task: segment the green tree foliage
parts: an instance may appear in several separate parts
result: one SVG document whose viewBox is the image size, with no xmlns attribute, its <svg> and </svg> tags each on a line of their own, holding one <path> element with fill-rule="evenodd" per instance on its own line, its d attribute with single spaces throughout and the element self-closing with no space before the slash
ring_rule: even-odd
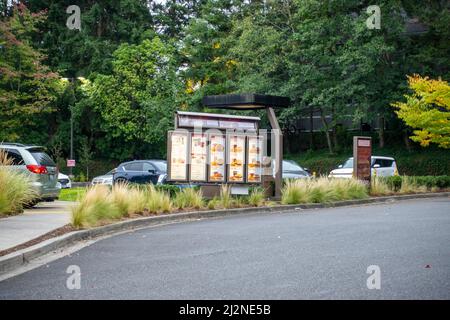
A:
<svg viewBox="0 0 450 320">
<path fill-rule="evenodd" d="M 446 81 L 429 79 L 428 77 L 421 77 L 416 75 L 408 78 L 408 83 L 411 90 L 413 90 L 413 94 L 405 95 L 406 102 L 397 102 L 392 105 L 397 108 L 396 114 L 409 126 L 415 129 L 414 134 L 411 138 L 412 140 L 420 143 L 422 147 L 427 147 L 432 143 L 436 144 L 440 147 L 450 149 L 450 86 Z"/>
<path fill-rule="evenodd" d="M 164 43 L 156 36 L 152 41 L 146 39 L 139 45 L 122 44 L 113 54 L 113 71 L 111 75 L 98 75 L 92 84 L 87 86 L 88 95 L 93 106 L 102 116 L 101 129 L 113 137 L 124 139 L 128 142 L 130 148 L 135 152 L 139 151 L 144 153 L 163 154 L 165 149 L 166 131 L 173 126 L 173 114 L 177 105 L 177 81 L 173 59 L 173 49 Z M 151 150 L 145 150 L 150 144 Z"/>
<path fill-rule="evenodd" d="M 98 1 L 84 0 L 75 2 L 70 0 L 55 1 L 49 0 L 24 1 L 33 12 L 44 10 L 48 10 L 48 19 L 42 27 L 42 35 L 37 39 L 39 46 L 48 51 L 48 63 L 66 77 L 73 78 L 79 76 L 87 77 L 94 72 L 107 73 L 111 71 L 112 54 L 122 42 L 133 43 L 138 43 L 143 39 L 152 37 L 154 33 L 152 29 L 152 19 L 145 0 L 120 0 Z M 74 4 L 79 5 L 81 12 L 81 30 L 71 30 L 66 27 L 66 21 L 69 16 L 66 12 L 67 7 Z"/>
<path fill-rule="evenodd" d="M 33 14 L 23 5 L 19 4 L 13 8 L 12 16 L 0 20 L 0 121 L 1 125 L 0 136 L 0 141 L 24 139 L 29 131 L 34 129 L 39 118 L 53 111 L 53 104 L 62 88 L 57 73 L 52 72 L 43 62 L 45 56 L 37 50 L 33 48 L 31 39 L 37 31 L 37 25 L 46 18 L 43 12 Z"/>
</svg>

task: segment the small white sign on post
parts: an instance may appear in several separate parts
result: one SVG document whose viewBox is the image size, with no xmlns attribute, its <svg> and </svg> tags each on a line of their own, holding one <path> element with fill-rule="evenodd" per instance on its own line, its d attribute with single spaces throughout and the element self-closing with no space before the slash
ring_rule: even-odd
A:
<svg viewBox="0 0 450 320">
<path fill-rule="evenodd" d="M 67 167 L 75 167 L 76 165 L 76 161 L 72 159 L 67 159 Z"/>
</svg>

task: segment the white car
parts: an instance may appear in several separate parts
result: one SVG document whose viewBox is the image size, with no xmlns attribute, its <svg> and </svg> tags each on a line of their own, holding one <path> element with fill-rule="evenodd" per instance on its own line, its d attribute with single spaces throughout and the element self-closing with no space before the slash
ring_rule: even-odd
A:
<svg viewBox="0 0 450 320">
<path fill-rule="evenodd" d="M 371 159 L 372 175 L 381 176 L 385 177 L 388 176 L 393 176 L 398 174 L 397 165 L 395 159 L 391 157 L 377 156 L 372 156 Z M 343 164 L 338 166 L 338 168 L 331 171 L 328 177 L 339 178 L 352 178 L 353 174 L 353 157 L 351 157 Z"/>
<path fill-rule="evenodd" d="M 62 173 L 58 173 L 58 182 L 60 183 L 61 187 L 61 189 L 71 188 L 72 187 L 70 177 Z"/>
<path fill-rule="evenodd" d="M 113 183 L 113 174 L 115 170 L 115 168 L 107 173 L 101 176 L 98 176 L 92 179 L 92 183 L 93 185 L 95 184 L 112 185 Z"/>
</svg>

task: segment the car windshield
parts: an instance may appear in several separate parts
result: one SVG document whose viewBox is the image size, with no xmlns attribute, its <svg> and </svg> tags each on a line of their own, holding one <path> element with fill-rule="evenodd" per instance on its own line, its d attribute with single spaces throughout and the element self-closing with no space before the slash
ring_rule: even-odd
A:
<svg viewBox="0 0 450 320">
<path fill-rule="evenodd" d="M 353 168 L 353 158 L 349 158 L 342 166 L 342 168 Z"/>
<path fill-rule="evenodd" d="M 167 172 L 167 165 L 166 161 L 153 161 L 152 164 L 157 167 L 158 170 L 162 172 Z"/>
<path fill-rule="evenodd" d="M 304 169 L 294 162 L 287 161 L 283 161 L 283 170 L 286 171 L 304 171 Z"/>
</svg>

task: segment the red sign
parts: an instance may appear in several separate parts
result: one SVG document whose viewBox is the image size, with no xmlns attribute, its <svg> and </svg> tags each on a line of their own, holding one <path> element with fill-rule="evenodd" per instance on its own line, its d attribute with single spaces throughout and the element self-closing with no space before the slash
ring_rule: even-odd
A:
<svg viewBox="0 0 450 320">
<path fill-rule="evenodd" d="M 67 167 L 75 167 L 76 163 L 76 161 L 72 159 L 67 159 Z"/>
<path fill-rule="evenodd" d="M 353 177 L 370 183 L 371 177 L 371 158 L 372 150 L 371 137 L 354 136 L 353 145 L 353 159 L 354 157 L 353 166 Z"/>
</svg>

